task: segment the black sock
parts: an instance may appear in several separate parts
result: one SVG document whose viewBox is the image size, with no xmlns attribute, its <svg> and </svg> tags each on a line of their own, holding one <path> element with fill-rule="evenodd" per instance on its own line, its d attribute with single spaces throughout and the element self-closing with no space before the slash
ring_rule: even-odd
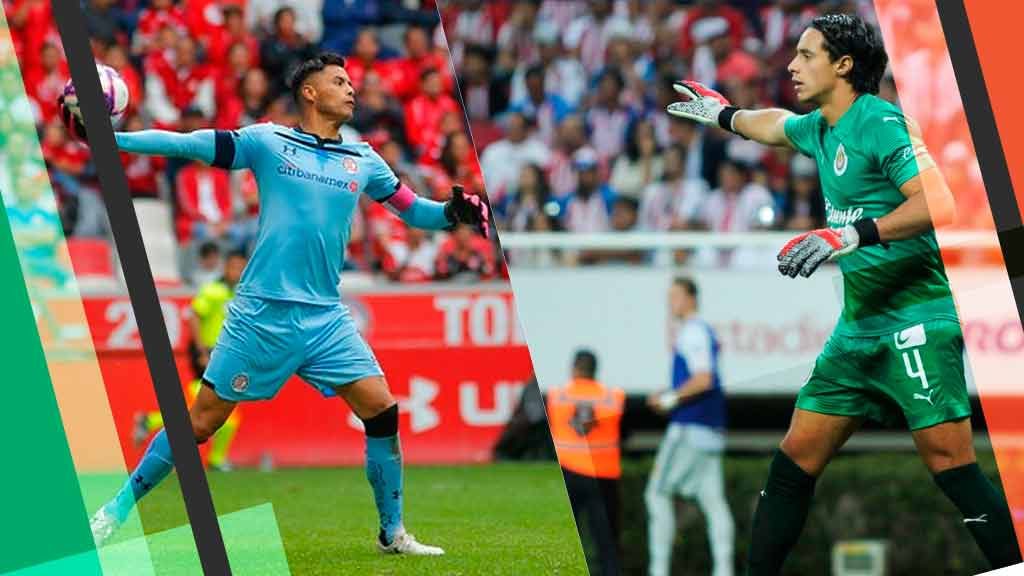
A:
<svg viewBox="0 0 1024 576">
<path fill-rule="evenodd" d="M 952 501 L 964 517 L 965 525 L 994 569 L 1013 565 L 1022 562 L 1020 551 L 1006 500 L 995 488 L 984 475 L 976 462 L 944 471 L 934 475 L 935 481 L 948 498 Z"/>
<path fill-rule="evenodd" d="M 771 463 L 765 489 L 762 491 L 754 517 L 751 546 L 748 558 L 747 576 L 777 576 L 787 555 L 798 539 L 806 520 L 814 490 L 816 478 L 805 472 L 782 451 L 778 449 Z"/>
</svg>

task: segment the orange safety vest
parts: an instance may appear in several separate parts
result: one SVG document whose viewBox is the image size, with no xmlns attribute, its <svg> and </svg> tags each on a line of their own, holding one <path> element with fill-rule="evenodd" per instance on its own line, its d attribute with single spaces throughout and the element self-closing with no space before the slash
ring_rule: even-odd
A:
<svg viewBox="0 0 1024 576">
<path fill-rule="evenodd" d="M 601 478 L 619 478 L 621 474 L 620 453 L 620 424 L 624 408 L 625 394 L 621 389 L 608 389 L 597 381 L 586 379 L 574 379 L 566 387 L 549 390 L 547 396 L 547 406 L 548 420 L 557 454 L 562 467 L 577 474 Z"/>
</svg>

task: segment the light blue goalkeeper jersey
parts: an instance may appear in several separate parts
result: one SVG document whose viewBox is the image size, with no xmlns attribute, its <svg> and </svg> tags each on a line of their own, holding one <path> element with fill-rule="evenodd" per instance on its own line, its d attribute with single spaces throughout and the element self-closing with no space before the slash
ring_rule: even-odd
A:
<svg viewBox="0 0 1024 576">
<path fill-rule="evenodd" d="M 324 138 L 293 128 L 264 122 L 237 130 L 204 130 L 183 134 L 152 130 L 116 134 L 119 147 L 126 151 L 193 158 L 221 168 L 252 170 L 258 187 L 260 207 L 258 233 L 253 253 L 236 291 L 238 295 L 315 304 L 335 304 L 340 301 L 339 282 L 352 220 L 361 192 L 385 204 L 399 190 L 400 180 L 383 159 L 367 143 L 350 143 Z M 442 204 L 418 197 L 415 203 L 400 213 L 401 217 L 414 226 L 437 229 L 449 226 Z"/>
<path fill-rule="evenodd" d="M 312 303 L 337 303 L 340 298 L 338 286 L 353 216 L 358 204 L 359 194 L 364 192 L 376 200 L 383 200 L 396 192 L 400 179 L 368 144 L 324 140 L 300 130 L 267 123 L 250 126 L 237 131 L 217 133 L 217 155 L 213 165 L 252 170 L 258 186 L 260 206 L 258 235 L 253 253 L 238 286 L 237 294 L 264 298 Z"/>
</svg>

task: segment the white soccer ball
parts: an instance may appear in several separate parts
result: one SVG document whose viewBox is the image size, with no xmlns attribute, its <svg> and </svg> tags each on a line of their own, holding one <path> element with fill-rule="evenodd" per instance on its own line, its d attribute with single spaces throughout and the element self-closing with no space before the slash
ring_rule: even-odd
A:
<svg viewBox="0 0 1024 576">
<path fill-rule="evenodd" d="M 116 126 L 123 116 L 129 104 L 129 96 L 128 87 L 118 72 L 109 66 L 97 64 L 97 73 L 100 81 L 101 89 L 112 124 Z M 76 92 L 72 81 L 68 79 L 63 92 L 63 105 L 77 121 L 81 124 L 81 113 Z"/>
</svg>

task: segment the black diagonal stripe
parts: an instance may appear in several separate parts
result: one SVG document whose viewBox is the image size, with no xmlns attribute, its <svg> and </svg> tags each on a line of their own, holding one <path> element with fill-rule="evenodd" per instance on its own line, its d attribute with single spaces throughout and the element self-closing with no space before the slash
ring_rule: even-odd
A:
<svg viewBox="0 0 1024 576">
<path fill-rule="evenodd" d="M 147 256 L 101 92 L 83 15 L 77 1 L 53 1 L 52 5 L 68 61 L 70 71 L 75 83 L 104 200 L 147 361 L 175 463 L 187 511 L 204 573 L 218 576 L 231 574 L 227 556 L 206 478 L 200 460 Z"/>
<path fill-rule="evenodd" d="M 984 183 L 1004 260 L 1020 318 L 1024 321 L 1024 230 L 1007 164 L 964 3 L 960 0 L 954 1 L 936 0 L 936 6 L 941 21 Z"/>
<path fill-rule="evenodd" d="M 956 77 L 977 157 L 983 177 L 996 227 L 1000 232 L 1020 227 L 1022 223 L 1014 194 L 1011 180 L 999 135 L 965 8 L 962 1 L 936 1 L 938 12 L 944 31 L 954 72 Z"/>
</svg>

